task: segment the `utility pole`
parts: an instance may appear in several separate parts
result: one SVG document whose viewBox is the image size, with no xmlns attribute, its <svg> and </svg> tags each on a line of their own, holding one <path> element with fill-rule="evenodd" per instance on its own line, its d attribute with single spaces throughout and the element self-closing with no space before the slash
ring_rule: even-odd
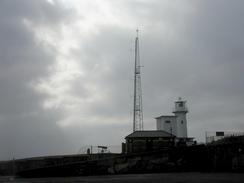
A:
<svg viewBox="0 0 244 183">
<path fill-rule="evenodd" d="M 139 31 L 137 28 L 136 33 L 137 31 L 137 35 L 135 39 L 135 61 L 134 80 L 134 101 L 133 120 L 133 132 L 136 131 L 142 131 L 143 129 L 143 117 L 142 98 L 142 93 L 141 80 L 141 76 L 140 72 L 141 68 L 140 62 L 139 47 L 139 40 L 138 35 Z"/>
</svg>

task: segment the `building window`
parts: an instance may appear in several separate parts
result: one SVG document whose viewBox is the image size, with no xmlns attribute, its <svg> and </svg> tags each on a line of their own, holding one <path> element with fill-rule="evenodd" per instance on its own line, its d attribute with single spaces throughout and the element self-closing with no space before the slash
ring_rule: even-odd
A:
<svg viewBox="0 0 244 183">
<path fill-rule="evenodd" d="M 165 123 L 172 123 L 169 121 L 165 121 Z"/>
<path fill-rule="evenodd" d="M 182 119 L 181 124 L 183 124 L 184 123 Z"/>
<path fill-rule="evenodd" d="M 178 106 L 181 107 L 183 107 L 183 102 L 180 102 Z"/>
</svg>

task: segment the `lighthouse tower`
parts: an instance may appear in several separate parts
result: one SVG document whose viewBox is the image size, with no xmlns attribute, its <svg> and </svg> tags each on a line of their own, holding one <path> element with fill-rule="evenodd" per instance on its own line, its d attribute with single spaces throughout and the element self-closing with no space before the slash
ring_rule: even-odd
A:
<svg viewBox="0 0 244 183">
<path fill-rule="evenodd" d="M 175 102 L 175 107 L 173 111 L 174 115 L 175 113 L 176 119 L 177 137 L 182 138 L 187 138 L 187 122 L 186 115 L 188 112 L 188 110 L 186 106 L 186 101 L 182 101 L 181 97 L 180 99 L 179 97 L 178 101 Z"/>
</svg>

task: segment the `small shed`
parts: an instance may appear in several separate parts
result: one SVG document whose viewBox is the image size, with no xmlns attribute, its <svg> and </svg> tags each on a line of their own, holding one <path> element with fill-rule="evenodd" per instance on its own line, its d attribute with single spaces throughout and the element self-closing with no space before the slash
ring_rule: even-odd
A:
<svg viewBox="0 0 244 183">
<path fill-rule="evenodd" d="M 125 147 L 126 145 L 125 149 L 126 153 L 130 153 L 145 152 L 158 150 L 174 146 L 174 144 L 176 136 L 165 131 L 156 130 L 152 130 L 150 131 L 136 131 L 132 133 L 125 137 L 126 142 Z"/>
</svg>

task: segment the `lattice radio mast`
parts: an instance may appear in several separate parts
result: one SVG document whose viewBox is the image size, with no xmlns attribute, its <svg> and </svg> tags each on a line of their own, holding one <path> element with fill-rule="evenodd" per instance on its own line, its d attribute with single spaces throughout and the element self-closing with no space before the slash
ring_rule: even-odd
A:
<svg viewBox="0 0 244 183">
<path fill-rule="evenodd" d="M 134 101 L 133 120 L 133 132 L 136 131 L 142 131 L 143 129 L 143 117 L 142 98 L 142 93 L 141 80 L 141 76 L 140 72 L 141 68 L 140 62 L 139 47 L 139 41 L 138 34 L 139 30 L 137 28 L 136 33 L 137 31 L 137 35 L 135 39 L 135 62 L 134 81 Z"/>
</svg>

